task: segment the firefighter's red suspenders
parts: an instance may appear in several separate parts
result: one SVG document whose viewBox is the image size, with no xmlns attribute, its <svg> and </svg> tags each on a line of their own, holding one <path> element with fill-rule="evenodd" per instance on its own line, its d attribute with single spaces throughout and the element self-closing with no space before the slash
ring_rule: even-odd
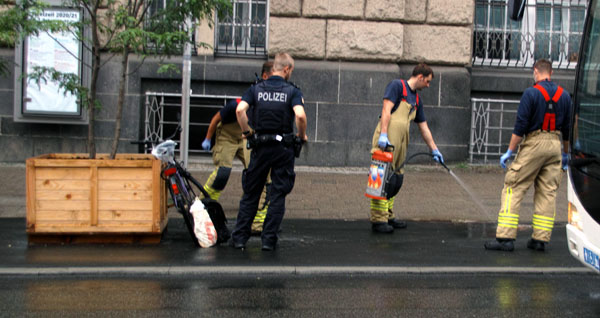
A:
<svg viewBox="0 0 600 318">
<path fill-rule="evenodd" d="M 404 97 L 400 100 L 407 102 L 406 100 L 407 94 L 407 90 L 406 85 L 404 80 L 400 80 L 402 84 L 403 88 L 402 94 L 403 96 Z M 417 107 L 419 102 L 419 96 L 417 92 L 416 97 L 416 103 L 411 111 L 412 114 L 412 111 L 416 110 Z M 393 107 L 391 111 L 391 113 L 394 113 L 395 109 L 396 110 L 400 103 L 399 103 Z"/>
<path fill-rule="evenodd" d="M 403 88 L 403 97 L 405 97 L 401 100 L 406 101 L 407 94 L 407 90 L 406 85 L 404 80 L 401 80 L 401 81 Z M 416 97 L 415 110 L 418 105 L 419 103 L 419 96 L 417 92 Z"/>
<path fill-rule="evenodd" d="M 550 97 L 546 90 L 541 85 L 537 84 L 533 87 L 541 92 L 546 102 L 546 108 L 544 116 L 544 121 L 542 126 L 542 130 L 548 131 L 552 131 L 556 130 L 555 121 L 556 123 L 556 116 L 555 105 L 559 100 L 563 92 L 563 87 L 558 86 L 556 91 L 552 99 L 553 104 L 550 101 Z"/>
</svg>

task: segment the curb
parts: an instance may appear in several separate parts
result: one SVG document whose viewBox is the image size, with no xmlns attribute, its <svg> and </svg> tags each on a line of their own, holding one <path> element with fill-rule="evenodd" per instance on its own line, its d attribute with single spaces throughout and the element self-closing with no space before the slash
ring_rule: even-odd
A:
<svg viewBox="0 0 600 318">
<path fill-rule="evenodd" d="M 586 267 L 471 267 L 467 266 L 443 267 L 403 267 L 381 266 L 276 266 L 254 267 L 230 266 L 141 266 L 139 267 L 28 267 L 12 268 L 8 267 L 0 268 L 0 276 L 70 276 L 74 277 L 95 275 L 110 276 L 145 276 L 149 275 L 158 276 L 213 275 L 338 275 L 367 275 L 390 274 L 588 274 L 596 274 Z"/>
</svg>

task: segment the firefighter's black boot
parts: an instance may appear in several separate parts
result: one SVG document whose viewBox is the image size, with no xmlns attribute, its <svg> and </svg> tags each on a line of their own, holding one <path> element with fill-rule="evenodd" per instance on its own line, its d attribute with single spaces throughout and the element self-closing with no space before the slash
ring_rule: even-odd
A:
<svg viewBox="0 0 600 318">
<path fill-rule="evenodd" d="M 394 227 L 384 222 L 374 222 L 376 223 L 372 223 L 372 231 L 378 233 L 393 233 L 394 229 Z"/>
<path fill-rule="evenodd" d="M 529 239 L 527 243 L 527 247 L 530 249 L 538 251 L 544 251 L 546 242 L 540 241 L 532 238 L 530 239 Z"/>
<path fill-rule="evenodd" d="M 493 241 L 489 241 L 484 244 L 485 249 L 488 250 L 512 251 L 514 250 L 514 239 L 509 239 L 497 238 L 497 239 Z"/>
<path fill-rule="evenodd" d="M 388 220 L 388 224 L 392 226 L 395 229 L 403 229 L 407 227 L 407 223 L 405 221 L 401 221 L 397 220 L 394 218 Z"/>
</svg>

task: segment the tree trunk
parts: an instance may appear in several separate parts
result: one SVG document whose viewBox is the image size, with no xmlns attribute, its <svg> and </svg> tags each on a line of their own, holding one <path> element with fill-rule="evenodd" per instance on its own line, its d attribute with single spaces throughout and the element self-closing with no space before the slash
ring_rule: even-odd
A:
<svg viewBox="0 0 600 318">
<path fill-rule="evenodd" d="M 114 159 L 116 155 L 118 149 L 118 145 L 121 132 L 121 124 L 123 108 L 125 100 L 125 95 L 128 66 L 129 51 L 126 47 L 123 51 L 122 62 L 122 71 L 119 84 L 119 92 L 117 104 L 117 108 L 115 116 L 115 128 L 113 140 L 111 150 L 110 159 Z"/>
<path fill-rule="evenodd" d="M 100 44 L 98 34 L 97 16 L 98 12 L 98 5 L 95 5 L 92 12 L 90 14 L 91 29 L 92 37 L 92 70 L 89 94 L 87 102 L 88 112 L 88 118 L 89 122 L 88 127 L 88 140 L 87 144 L 90 159 L 95 159 L 96 155 L 95 134 L 95 121 L 96 99 L 96 87 L 100 69 L 101 58 L 100 55 Z"/>
</svg>

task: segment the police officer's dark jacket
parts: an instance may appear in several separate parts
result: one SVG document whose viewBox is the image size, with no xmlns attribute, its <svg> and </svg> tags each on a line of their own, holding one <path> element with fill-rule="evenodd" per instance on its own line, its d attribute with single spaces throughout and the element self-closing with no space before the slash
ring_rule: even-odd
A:
<svg viewBox="0 0 600 318">
<path fill-rule="evenodd" d="M 248 113 L 250 122 L 255 131 L 259 134 L 288 134 L 293 132 L 294 115 L 293 106 L 299 105 L 304 106 L 301 90 L 279 76 L 271 76 L 271 77 L 252 86 L 244 93 L 242 99 L 250 105 L 250 109 Z"/>
<path fill-rule="evenodd" d="M 522 137 L 527 134 L 542 128 L 546 111 L 546 101 L 542 93 L 534 87 L 530 87 L 525 90 L 522 96 L 517 113 L 517 117 L 513 133 L 518 136 Z M 568 140 L 569 136 L 570 122 L 570 114 L 572 102 L 569 93 L 564 89 L 559 100 L 555 104 L 555 124 L 556 130 L 560 130 L 562 134 L 563 140 Z M 552 81 L 544 80 L 537 83 L 538 85 L 542 86 L 550 97 L 554 96 L 559 86 Z"/>
</svg>

